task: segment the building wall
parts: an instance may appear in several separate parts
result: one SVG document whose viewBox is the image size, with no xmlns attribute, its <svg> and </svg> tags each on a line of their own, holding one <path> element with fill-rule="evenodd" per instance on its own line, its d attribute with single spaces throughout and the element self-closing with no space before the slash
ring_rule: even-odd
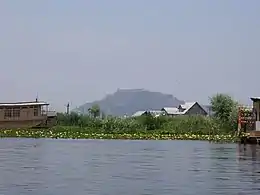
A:
<svg viewBox="0 0 260 195">
<path fill-rule="evenodd" d="M 15 121 L 32 120 L 37 120 L 47 118 L 47 116 L 42 116 L 41 113 L 41 106 L 38 106 L 34 108 L 32 107 L 28 107 L 20 108 L 20 117 L 10 118 L 5 118 L 5 109 L 7 108 L 0 108 L 0 121 Z M 34 116 L 34 112 L 36 108 L 37 114 L 37 116 Z"/>
<path fill-rule="evenodd" d="M 260 101 L 257 101 L 253 102 L 253 107 L 257 113 L 256 114 L 256 120 L 259 121 L 260 121 L 260 115 L 259 117 L 260 113 Z"/>
<path fill-rule="evenodd" d="M 4 129 L 17 128 L 27 128 L 36 126 L 42 123 L 44 121 L 41 119 L 37 119 L 39 120 L 27 120 L 21 121 L 23 120 L 17 121 L 0 121 L 0 129 Z"/>
<path fill-rule="evenodd" d="M 260 131 L 260 101 L 253 101 L 253 109 L 254 109 L 256 113 L 255 112 L 256 116 L 256 120 L 254 126 L 254 130 L 256 131 Z"/>
<path fill-rule="evenodd" d="M 202 115 L 206 116 L 207 114 L 207 112 L 202 108 L 201 107 L 197 102 L 191 109 L 190 107 L 190 110 L 185 114 L 188 115 Z"/>
</svg>

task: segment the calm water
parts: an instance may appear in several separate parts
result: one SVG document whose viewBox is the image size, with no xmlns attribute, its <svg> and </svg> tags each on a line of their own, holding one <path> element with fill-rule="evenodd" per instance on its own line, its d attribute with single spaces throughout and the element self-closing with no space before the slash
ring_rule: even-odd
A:
<svg viewBox="0 0 260 195">
<path fill-rule="evenodd" d="M 84 140 L 10 139 L 0 139 L 0 194 L 7 195 L 100 195 L 164 195 L 177 194 L 181 195 L 192 194 L 206 195 L 213 194 L 260 194 L 260 148 L 247 146 L 246 148 L 233 144 L 211 144 L 206 142 L 188 141 L 118 141 Z"/>
</svg>

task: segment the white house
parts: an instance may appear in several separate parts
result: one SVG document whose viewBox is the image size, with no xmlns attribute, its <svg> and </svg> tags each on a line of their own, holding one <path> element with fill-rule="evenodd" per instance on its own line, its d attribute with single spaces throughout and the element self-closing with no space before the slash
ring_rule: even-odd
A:
<svg viewBox="0 0 260 195">
<path fill-rule="evenodd" d="M 177 107 L 166 107 L 161 109 L 161 111 L 165 112 L 165 114 L 169 116 L 184 115 L 204 115 L 204 116 L 208 115 L 208 114 L 202 106 L 197 102 L 187 102 L 184 104 L 182 104 Z"/>
<path fill-rule="evenodd" d="M 132 115 L 132 117 L 136 117 L 141 116 L 148 114 L 150 114 L 155 117 L 162 116 L 160 115 L 164 114 L 164 112 L 160 110 L 152 110 L 148 111 L 138 111 Z"/>
</svg>

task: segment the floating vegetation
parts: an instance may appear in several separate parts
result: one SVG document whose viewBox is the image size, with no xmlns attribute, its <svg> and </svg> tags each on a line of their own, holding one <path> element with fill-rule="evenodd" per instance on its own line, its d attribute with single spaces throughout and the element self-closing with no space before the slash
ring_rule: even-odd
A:
<svg viewBox="0 0 260 195">
<path fill-rule="evenodd" d="M 128 133 L 117 132 L 108 133 L 110 132 L 94 132 L 93 130 L 83 129 L 72 127 L 56 127 L 52 129 L 34 129 L 2 130 L 0 132 L 0 137 L 5 137 L 40 138 L 66 139 L 118 139 L 141 140 L 202 140 L 216 142 L 228 143 L 232 142 L 236 142 L 240 139 L 237 136 L 229 134 L 224 134 L 218 135 L 220 134 L 209 135 L 205 134 L 183 133 L 170 133 L 159 131 L 148 131 Z"/>
</svg>

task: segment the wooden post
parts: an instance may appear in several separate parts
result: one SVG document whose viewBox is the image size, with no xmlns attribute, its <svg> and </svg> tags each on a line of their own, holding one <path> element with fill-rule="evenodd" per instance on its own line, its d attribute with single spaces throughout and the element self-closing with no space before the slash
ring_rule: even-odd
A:
<svg viewBox="0 0 260 195">
<path fill-rule="evenodd" d="M 241 133 L 241 127 L 242 129 L 241 124 L 241 107 L 239 107 L 238 114 L 238 129 L 237 132 L 239 136 Z"/>
<path fill-rule="evenodd" d="M 69 108 L 70 106 L 68 102 L 67 107 L 67 114 L 69 114 Z"/>
</svg>

